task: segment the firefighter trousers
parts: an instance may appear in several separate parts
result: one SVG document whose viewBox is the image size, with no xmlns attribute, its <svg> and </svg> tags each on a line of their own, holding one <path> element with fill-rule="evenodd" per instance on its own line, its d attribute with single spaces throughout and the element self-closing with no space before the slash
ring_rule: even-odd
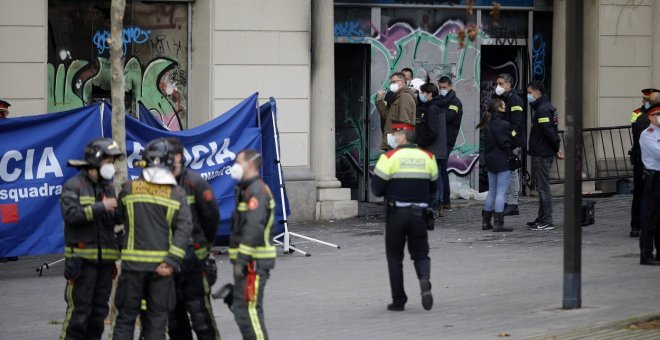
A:
<svg viewBox="0 0 660 340">
<path fill-rule="evenodd" d="M 67 309 L 60 340 L 81 339 L 101 339 L 104 329 L 104 321 L 108 314 L 109 310 L 109 299 L 112 287 L 112 276 L 114 265 L 113 263 L 101 264 L 95 264 L 79 259 L 81 266 L 79 273 L 76 278 L 72 278 L 67 281 L 65 292 L 65 300 L 67 303 Z"/>
<path fill-rule="evenodd" d="M 174 278 L 176 290 L 176 304 L 173 312 L 170 313 L 169 320 L 169 335 L 171 339 L 192 340 L 191 323 L 198 340 L 214 339 L 220 339 L 220 337 L 213 313 L 210 300 L 210 288 L 208 284 L 204 262 L 200 260 L 196 260 L 188 266 L 185 265 L 180 273 L 175 274 Z"/>
<path fill-rule="evenodd" d="M 263 340 L 268 339 L 264 318 L 263 309 L 263 301 L 264 291 L 269 275 L 269 269 L 254 269 L 254 261 L 247 267 L 252 269 L 246 269 L 246 275 L 242 277 L 238 277 L 234 276 L 233 309 L 235 320 L 240 330 L 244 340 Z"/>
<path fill-rule="evenodd" d="M 145 313 L 146 317 L 144 321 L 142 334 L 146 340 L 161 340 L 166 338 L 168 315 L 175 305 L 175 290 L 173 276 L 163 277 L 158 275 L 154 272 L 145 272 L 122 270 L 115 296 L 115 313 L 112 330 L 110 336 L 110 340 L 130 340 L 134 339 L 135 320 L 140 312 L 142 299 L 145 299 L 148 307 Z"/>
</svg>

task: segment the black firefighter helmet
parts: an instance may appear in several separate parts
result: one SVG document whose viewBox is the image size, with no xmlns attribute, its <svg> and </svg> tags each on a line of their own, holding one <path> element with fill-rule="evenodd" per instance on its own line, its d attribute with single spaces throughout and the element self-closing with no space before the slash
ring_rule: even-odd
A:
<svg viewBox="0 0 660 340">
<path fill-rule="evenodd" d="M 171 171 L 174 167 L 175 157 L 172 146 L 165 138 L 159 138 L 149 142 L 145 148 L 142 155 L 142 160 L 144 163 L 144 167 L 158 167 L 165 168 Z"/>
<path fill-rule="evenodd" d="M 123 156 L 123 154 L 117 142 L 109 138 L 98 138 L 89 142 L 84 149 L 83 160 L 69 160 L 67 165 L 74 167 L 85 167 L 100 168 L 102 160 L 108 157 L 115 157 L 117 158 Z"/>
</svg>

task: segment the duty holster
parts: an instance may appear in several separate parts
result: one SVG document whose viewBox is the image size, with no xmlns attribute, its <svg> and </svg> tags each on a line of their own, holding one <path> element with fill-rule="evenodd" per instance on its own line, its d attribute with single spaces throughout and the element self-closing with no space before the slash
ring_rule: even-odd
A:
<svg viewBox="0 0 660 340">
<path fill-rule="evenodd" d="M 427 230 L 434 230 L 434 226 L 435 216 L 433 208 L 425 208 L 417 206 L 411 205 L 412 206 L 398 207 L 396 206 L 395 202 L 391 201 L 387 201 L 387 215 L 391 214 L 400 213 L 405 213 L 409 214 L 413 216 L 421 217 L 425 224 Z"/>
</svg>

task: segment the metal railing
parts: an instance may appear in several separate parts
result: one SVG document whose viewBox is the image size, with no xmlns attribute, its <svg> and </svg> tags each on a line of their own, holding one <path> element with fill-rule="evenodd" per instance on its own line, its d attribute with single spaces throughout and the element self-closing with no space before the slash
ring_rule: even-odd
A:
<svg viewBox="0 0 660 340">
<path fill-rule="evenodd" d="M 612 180 L 629 178 L 633 177 L 633 170 L 628 151 L 632 145 L 632 140 L 631 125 L 621 126 L 594 128 L 584 128 L 582 136 L 583 141 L 582 154 L 583 160 L 582 181 L 593 181 Z M 551 180 L 551 184 L 559 184 L 564 182 L 564 160 L 556 160 L 550 174 Z M 561 145 L 562 150 L 564 150 L 564 131 L 560 129 Z"/>
</svg>

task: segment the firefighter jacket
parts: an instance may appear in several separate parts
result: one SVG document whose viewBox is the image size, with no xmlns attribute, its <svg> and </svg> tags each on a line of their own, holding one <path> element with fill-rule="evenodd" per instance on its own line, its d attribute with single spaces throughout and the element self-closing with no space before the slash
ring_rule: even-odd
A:
<svg viewBox="0 0 660 340">
<path fill-rule="evenodd" d="M 530 104 L 534 111 L 530 132 L 529 144 L 528 151 L 529 155 L 534 156 L 550 157 L 555 155 L 559 150 L 561 141 L 558 132 L 558 117 L 555 109 L 551 104 L 546 96 L 543 95 Z"/>
<path fill-rule="evenodd" d="M 166 262 L 178 270 L 185 253 L 185 249 L 190 243 L 192 228 L 192 221 L 190 209 L 186 201 L 186 195 L 184 189 L 176 185 L 156 184 L 148 182 L 142 178 L 128 182 L 124 185 L 119 197 L 118 207 L 123 218 L 125 229 L 125 235 L 121 252 L 122 269 L 137 271 L 154 271 L 160 263 Z"/>
<path fill-rule="evenodd" d="M 85 260 L 99 263 L 104 262 L 113 262 L 119 258 L 119 245 L 114 230 L 115 225 L 121 223 L 118 214 L 106 211 L 102 201 L 104 197 L 116 198 L 112 183 L 104 180 L 94 182 L 88 175 L 86 170 L 81 170 L 78 174 L 67 181 L 63 188 L 60 203 L 64 224 L 65 257 L 79 257 Z"/>
<path fill-rule="evenodd" d="M 446 123 L 448 155 L 452 151 L 454 147 L 460 130 L 463 112 L 461 100 L 456 96 L 456 92 L 452 89 L 445 97 L 448 101 L 448 108 L 446 118 L 447 123 Z"/>
<path fill-rule="evenodd" d="M 515 132 L 514 140 L 519 147 L 524 147 L 526 143 L 526 139 L 525 135 L 526 131 L 526 116 L 525 103 L 519 94 L 518 90 L 513 89 L 502 96 L 506 106 L 506 111 L 503 118 L 512 125 Z"/>
<path fill-rule="evenodd" d="M 380 156 L 374 171 L 375 175 L 372 181 L 371 190 L 377 197 L 384 196 L 389 201 L 395 201 L 409 203 L 429 203 L 431 194 L 437 191 L 438 167 L 434 155 L 417 147 L 415 144 L 407 144 L 399 147 Z"/>
<path fill-rule="evenodd" d="M 235 263 L 241 265 L 247 265 L 249 261 L 256 260 L 258 268 L 269 269 L 274 267 L 276 255 L 276 249 L 271 243 L 273 228 L 275 203 L 270 188 L 258 177 L 239 182 L 236 191 L 236 207 L 232 217 L 232 226 L 229 251 L 230 259 Z"/>
<path fill-rule="evenodd" d="M 197 173 L 184 168 L 181 174 L 176 178 L 179 185 L 185 190 L 187 201 L 191 211 L 193 228 L 192 231 L 192 241 L 196 257 L 201 260 L 205 259 L 208 255 L 209 251 L 213 245 L 220 221 L 219 211 L 217 202 L 209 184 Z"/>
<path fill-rule="evenodd" d="M 412 89 L 408 87 L 405 87 L 396 92 L 394 102 L 389 105 L 382 100 L 376 102 L 376 107 L 380 115 L 381 127 L 383 131 L 381 149 L 391 149 L 387 143 L 387 134 L 392 133 L 392 120 L 398 121 L 414 125 L 416 124 L 416 100 Z"/>
</svg>

